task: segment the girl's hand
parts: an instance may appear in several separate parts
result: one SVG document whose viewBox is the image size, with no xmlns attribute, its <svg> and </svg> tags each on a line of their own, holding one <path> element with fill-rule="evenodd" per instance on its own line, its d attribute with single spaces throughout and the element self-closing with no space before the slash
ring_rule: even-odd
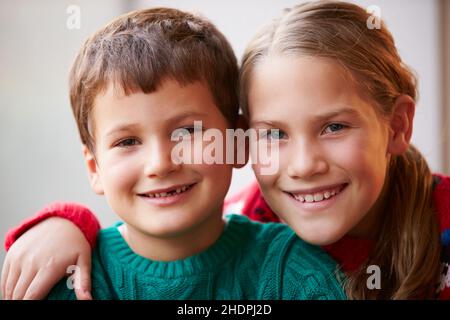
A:
<svg viewBox="0 0 450 320">
<path fill-rule="evenodd" d="M 91 268 L 91 249 L 88 242 L 78 227 L 68 220 L 56 217 L 52 217 L 41 222 L 23 234 L 16 240 L 7 253 L 4 263 L 1 276 L 1 291 L 3 299 L 43 299 L 48 295 L 53 286 L 65 276 L 69 266 L 76 266 L 70 270 L 80 270 L 75 276 L 80 276 L 79 286 L 74 285 L 75 292 L 78 299 L 83 300 L 92 299 L 90 292 L 91 282 L 90 274 Z"/>
</svg>

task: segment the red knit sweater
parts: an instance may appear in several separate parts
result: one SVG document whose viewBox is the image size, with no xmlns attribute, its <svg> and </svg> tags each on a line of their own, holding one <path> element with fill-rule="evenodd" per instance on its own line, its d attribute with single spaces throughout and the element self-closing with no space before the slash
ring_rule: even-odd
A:
<svg viewBox="0 0 450 320">
<path fill-rule="evenodd" d="M 96 235 L 100 226 L 94 214 L 84 206 L 74 203 L 55 203 L 46 207 L 34 216 L 8 232 L 5 241 L 6 251 L 18 237 L 31 227 L 50 216 L 57 216 L 69 219 L 81 229 L 91 245 L 95 246 Z M 439 299 L 450 299 L 450 181 L 450 177 L 435 174 L 434 202 L 438 215 L 441 233 L 443 273 Z M 256 182 L 237 195 L 226 200 L 224 207 L 224 212 L 242 213 L 257 221 L 268 222 L 272 221 L 279 222 L 279 218 L 274 214 L 265 201 Z M 324 248 L 341 266 L 344 271 L 351 271 L 358 268 L 368 256 L 374 244 L 372 240 L 346 236 L 337 242 Z"/>
</svg>

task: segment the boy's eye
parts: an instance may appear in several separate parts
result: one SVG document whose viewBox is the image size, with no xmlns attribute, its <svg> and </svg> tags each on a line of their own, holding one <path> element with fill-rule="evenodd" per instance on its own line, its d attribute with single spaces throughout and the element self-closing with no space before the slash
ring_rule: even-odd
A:
<svg viewBox="0 0 450 320">
<path fill-rule="evenodd" d="M 137 139 L 133 138 L 126 138 L 128 139 L 124 139 L 117 143 L 116 146 L 121 147 L 130 147 L 138 144 L 140 142 Z"/>
<path fill-rule="evenodd" d="M 338 123 L 332 123 L 328 125 L 327 125 L 323 131 L 324 134 L 331 134 L 342 130 L 348 127 L 348 126 Z"/>
<path fill-rule="evenodd" d="M 286 134 L 285 132 L 279 129 L 267 129 L 269 130 L 264 130 L 260 136 L 262 138 L 264 138 L 268 140 L 276 140 L 285 139 L 287 135 Z"/>
<path fill-rule="evenodd" d="M 203 128 L 196 126 L 198 127 L 191 126 L 188 126 L 181 128 L 185 130 L 186 131 L 190 133 L 188 134 L 194 134 L 195 131 L 201 131 L 202 129 Z"/>
<path fill-rule="evenodd" d="M 203 127 L 199 126 L 186 126 L 184 127 L 178 128 L 173 131 L 171 137 L 172 140 L 175 141 L 180 139 L 181 138 L 188 138 L 194 135 L 195 132 L 201 132 L 203 131 Z"/>
</svg>

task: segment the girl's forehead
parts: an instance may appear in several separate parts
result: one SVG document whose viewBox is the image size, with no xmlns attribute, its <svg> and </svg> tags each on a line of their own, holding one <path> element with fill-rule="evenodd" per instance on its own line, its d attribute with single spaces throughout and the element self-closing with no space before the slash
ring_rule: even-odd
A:
<svg viewBox="0 0 450 320">
<path fill-rule="evenodd" d="M 280 108 L 286 104 L 305 104 L 317 106 L 328 105 L 338 103 L 348 103 L 356 98 L 360 94 L 352 76 L 339 64 L 328 59 L 305 57 L 273 57 L 266 59 L 256 66 L 249 88 L 248 94 L 250 109 L 254 106 L 267 106 L 274 103 L 278 104 L 277 108 Z"/>
</svg>

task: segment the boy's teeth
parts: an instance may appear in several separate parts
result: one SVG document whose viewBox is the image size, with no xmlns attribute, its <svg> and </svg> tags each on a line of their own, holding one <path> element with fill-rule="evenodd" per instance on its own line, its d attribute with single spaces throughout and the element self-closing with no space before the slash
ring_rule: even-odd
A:
<svg viewBox="0 0 450 320">
<path fill-rule="evenodd" d="M 334 189 L 332 190 L 328 190 L 324 192 L 320 193 L 301 195 L 298 194 L 294 195 L 295 199 L 301 202 L 311 203 L 314 202 L 319 202 L 330 198 L 339 193 L 339 189 Z"/>
<path fill-rule="evenodd" d="M 147 197 L 152 198 L 157 198 L 171 196 L 175 194 L 177 194 L 181 193 L 185 191 L 190 187 L 188 186 L 185 186 L 181 187 L 169 192 L 165 192 L 150 194 L 146 194 Z"/>
</svg>

